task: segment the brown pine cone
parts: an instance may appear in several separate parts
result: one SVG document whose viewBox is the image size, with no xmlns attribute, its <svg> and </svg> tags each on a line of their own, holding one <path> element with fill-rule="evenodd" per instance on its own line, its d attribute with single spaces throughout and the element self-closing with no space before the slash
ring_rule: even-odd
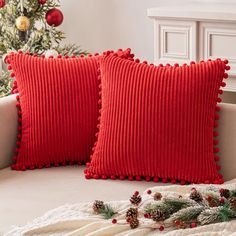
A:
<svg viewBox="0 0 236 236">
<path fill-rule="evenodd" d="M 136 208 L 129 208 L 126 213 L 126 218 L 127 220 L 137 218 L 138 216 L 138 209 Z"/>
<path fill-rule="evenodd" d="M 93 204 L 93 209 L 95 213 L 99 213 L 99 211 L 105 208 L 105 206 L 103 201 L 95 200 L 95 202 Z"/>
<path fill-rule="evenodd" d="M 202 195 L 201 194 L 201 193 L 196 190 L 193 190 L 190 194 L 189 198 L 197 202 L 201 202 L 203 199 Z"/>
<path fill-rule="evenodd" d="M 223 188 L 219 190 L 220 194 L 221 197 L 225 197 L 227 200 L 230 196 L 230 190 L 226 189 L 223 189 Z"/>
<path fill-rule="evenodd" d="M 134 229 L 138 227 L 139 225 L 139 220 L 136 218 L 132 218 L 134 219 L 131 219 L 129 223 L 130 223 L 131 230 L 132 229 Z"/>
<path fill-rule="evenodd" d="M 153 197 L 155 201 L 157 201 L 161 200 L 162 196 L 163 195 L 159 192 L 156 192 Z"/>
<path fill-rule="evenodd" d="M 229 200 L 230 208 L 236 212 L 236 197 L 230 197 Z"/>
<path fill-rule="evenodd" d="M 164 220 L 164 216 L 163 212 L 162 212 L 158 210 L 157 210 L 152 213 L 152 217 L 153 221 L 157 221 L 156 222 Z"/>
<path fill-rule="evenodd" d="M 136 206 L 137 206 L 141 203 L 142 199 L 140 195 L 138 195 L 134 194 L 130 199 L 131 204 L 135 205 Z"/>
</svg>

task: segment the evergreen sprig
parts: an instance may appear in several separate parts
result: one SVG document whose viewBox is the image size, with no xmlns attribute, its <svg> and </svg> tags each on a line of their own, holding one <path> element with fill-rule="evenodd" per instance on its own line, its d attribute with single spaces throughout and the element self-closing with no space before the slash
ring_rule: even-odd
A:
<svg viewBox="0 0 236 236">
<path fill-rule="evenodd" d="M 230 193 L 230 197 L 236 197 L 236 190 L 231 190 Z"/>
<path fill-rule="evenodd" d="M 177 220 L 179 220 L 186 223 L 190 223 L 194 220 L 196 221 L 197 218 L 204 209 L 204 208 L 205 207 L 196 205 L 197 206 L 193 206 L 185 208 L 184 208 L 176 212 L 172 215 L 171 216 L 168 220 L 168 222 L 173 223 Z"/>
<path fill-rule="evenodd" d="M 236 217 L 236 213 L 231 209 L 229 204 L 227 203 L 222 207 L 220 207 L 219 212 L 219 218 L 221 222 L 225 222 L 229 221 L 234 218 Z"/>
<path fill-rule="evenodd" d="M 111 206 L 107 204 L 106 205 L 105 203 L 104 208 L 99 209 L 98 212 L 100 214 L 105 218 L 103 219 L 110 219 L 116 214 L 117 214 Z"/>
</svg>

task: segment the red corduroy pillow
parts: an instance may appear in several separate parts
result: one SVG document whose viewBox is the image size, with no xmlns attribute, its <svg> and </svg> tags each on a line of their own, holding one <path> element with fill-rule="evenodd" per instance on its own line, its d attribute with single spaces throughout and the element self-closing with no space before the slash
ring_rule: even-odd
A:
<svg viewBox="0 0 236 236">
<path fill-rule="evenodd" d="M 219 184 L 223 182 L 222 175 L 217 173 L 220 168 L 215 162 L 219 159 L 217 155 L 219 151 L 217 138 L 218 134 L 215 130 L 217 123 L 219 107 L 215 105 L 222 100 L 217 95 L 223 91 L 219 88 L 224 85 L 223 78 L 229 77 L 225 71 L 231 69 L 227 65 L 227 60 L 223 61 L 219 59 L 200 63 L 180 66 L 161 65 L 157 66 L 149 65 L 145 62 L 139 64 L 139 60 L 133 61 L 124 60 L 114 56 L 110 55 L 103 57 L 100 64 L 101 76 L 101 102 L 102 106 L 99 126 L 98 139 L 94 146 L 93 153 L 85 171 L 86 178 L 102 178 L 138 180 L 143 179 L 157 181 L 161 178 L 163 182 L 170 181 L 175 184 L 177 180 L 182 184 L 189 183 L 214 183 Z"/>
<path fill-rule="evenodd" d="M 43 57 L 31 56 L 20 52 L 9 55 L 7 60 L 10 64 L 9 69 L 14 71 L 12 75 L 16 77 L 17 84 L 19 92 L 17 105 L 19 117 L 18 138 L 14 159 L 17 162 L 11 166 L 16 170 L 22 170 L 54 166 L 79 163 L 80 164 L 88 161 L 95 138 L 99 106 L 98 103 L 99 94 L 98 69 L 98 63 L 99 55 L 87 57 L 65 57 L 51 58 L 47 59 Z M 120 50 L 116 53 L 125 58 L 132 56 L 129 49 L 125 51 Z"/>
</svg>

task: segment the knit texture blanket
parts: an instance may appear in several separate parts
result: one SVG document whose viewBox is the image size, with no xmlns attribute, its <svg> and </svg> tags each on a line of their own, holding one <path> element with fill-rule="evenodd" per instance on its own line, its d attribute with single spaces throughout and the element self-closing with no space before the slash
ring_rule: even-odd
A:
<svg viewBox="0 0 236 236">
<path fill-rule="evenodd" d="M 178 229 L 178 230 L 171 228 L 166 229 L 162 232 L 157 229 L 153 229 L 150 225 L 150 219 L 140 218 L 141 223 L 139 227 L 131 230 L 129 225 L 125 223 L 125 212 L 130 206 L 130 201 L 114 201 L 108 203 L 120 214 L 116 218 L 118 222 L 117 224 L 112 224 L 110 220 L 104 220 L 101 215 L 94 215 L 92 208 L 92 203 L 67 204 L 48 212 L 44 215 L 21 227 L 14 226 L 11 231 L 4 235 L 7 236 L 60 236 L 64 235 L 69 236 L 152 236 L 156 235 L 181 236 L 189 235 L 196 236 L 229 236 L 236 236 L 236 220 L 228 222 L 214 224 L 196 227 L 197 228 Z M 178 186 L 180 185 L 164 186 L 151 188 L 152 192 L 161 192 L 163 196 L 176 196 L 176 194 L 184 196 L 188 194 L 191 188 L 195 187 L 195 188 L 203 190 L 209 188 L 224 188 L 231 189 L 236 188 L 236 179 L 226 183 L 226 184 L 218 186 L 214 185 L 200 185 Z M 142 196 L 144 202 L 150 201 L 150 196 L 145 193 Z"/>
</svg>

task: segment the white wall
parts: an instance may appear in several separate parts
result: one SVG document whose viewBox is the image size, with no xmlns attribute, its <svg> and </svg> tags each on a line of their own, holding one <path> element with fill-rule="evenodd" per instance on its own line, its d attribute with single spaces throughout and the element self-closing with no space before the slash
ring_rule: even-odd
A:
<svg viewBox="0 0 236 236">
<path fill-rule="evenodd" d="M 85 49 L 91 52 L 99 52 L 110 49 L 124 48 L 131 47 L 137 56 L 142 59 L 146 59 L 151 62 L 153 61 L 153 22 L 147 16 L 147 8 L 165 5 L 173 6 L 173 4 L 184 4 L 194 2 L 204 3 L 221 2 L 233 2 L 236 0 L 61 0 L 62 8 L 65 17 L 62 29 L 67 33 L 67 42 L 73 42 L 81 45 Z"/>
<path fill-rule="evenodd" d="M 63 14 L 65 17 L 62 29 L 67 33 L 67 42 L 74 42 L 82 45 L 83 48 L 88 50 L 91 52 L 101 51 L 110 49 L 125 48 L 129 47 L 133 49 L 138 57 L 152 61 L 153 59 L 153 23 L 147 16 L 147 8 L 163 4 L 164 0 L 61 0 Z"/>
</svg>

